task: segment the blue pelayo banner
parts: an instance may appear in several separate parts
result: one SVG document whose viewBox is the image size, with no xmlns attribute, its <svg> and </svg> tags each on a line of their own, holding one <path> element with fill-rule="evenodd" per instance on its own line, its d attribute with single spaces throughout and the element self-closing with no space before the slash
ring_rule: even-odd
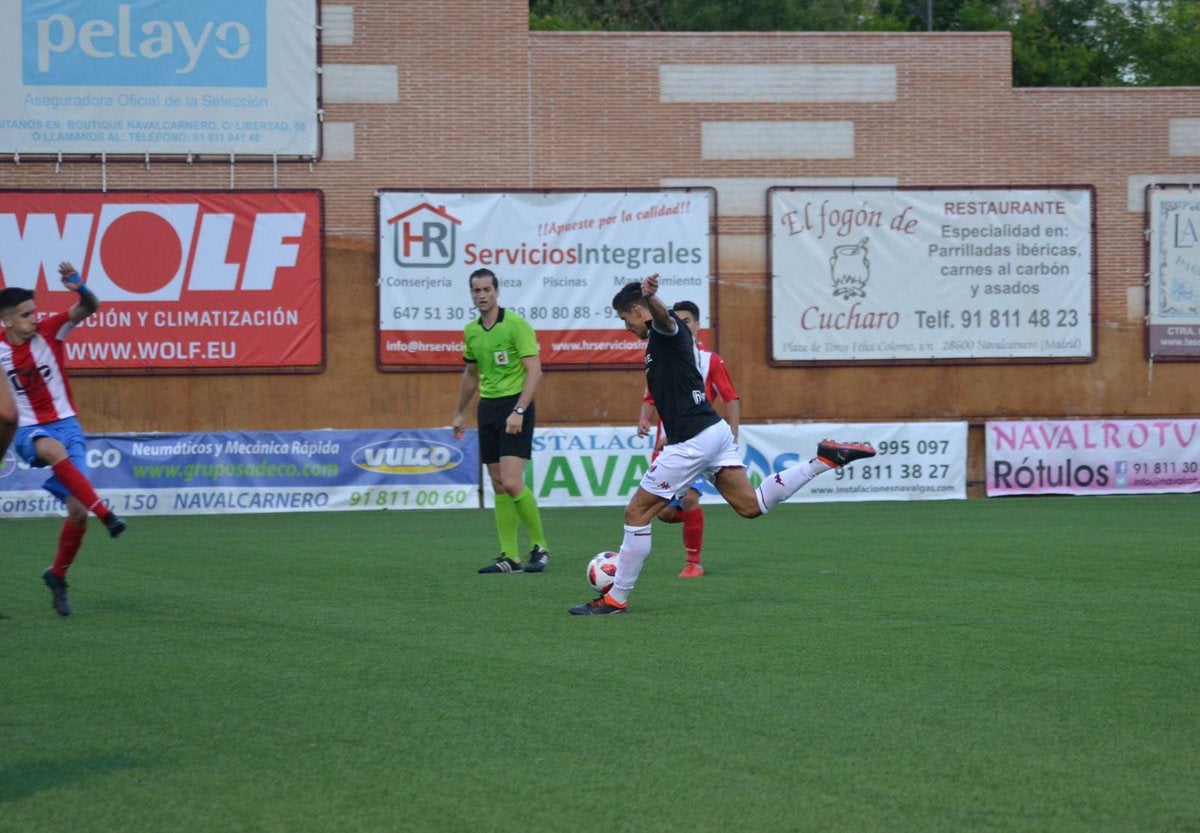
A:
<svg viewBox="0 0 1200 833">
<path fill-rule="evenodd" d="M 100 496 L 118 513 L 132 515 L 167 515 L 385 509 L 467 508 L 480 506 L 480 462 L 476 432 L 470 429 L 458 440 L 449 429 L 390 431 L 231 432 L 187 434 L 116 434 L 88 436 L 87 473 Z M 35 517 L 62 513 L 61 503 L 40 488 L 50 470 L 32 469 L 16 460 L 11 449 L 0 462 L 0 518 Z"/>
</svg>

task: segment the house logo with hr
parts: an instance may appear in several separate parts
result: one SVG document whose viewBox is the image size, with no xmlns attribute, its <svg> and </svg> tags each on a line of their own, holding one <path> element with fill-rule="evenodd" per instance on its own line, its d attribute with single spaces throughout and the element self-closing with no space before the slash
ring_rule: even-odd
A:
<svg viewBox="0 0 1200 833">
<path fill-rule="evenodd" d="M 422 203 L 390 218 L 387 223 L 393 227 L 394 260 L 401 268 L 449 267 L 455 262 L 457 226 L 461 225 L 461 221 L 446 212 L 445 206 L 434 206 L 428 203 Z"/>
</svg>

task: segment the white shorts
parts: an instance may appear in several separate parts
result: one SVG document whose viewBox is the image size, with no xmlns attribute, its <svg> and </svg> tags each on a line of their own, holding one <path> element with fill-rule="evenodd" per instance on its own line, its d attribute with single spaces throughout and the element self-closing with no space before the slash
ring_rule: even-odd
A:
<svg viewBox="0 0 1200 833">
<path fill-rule="evenodd" d="M 745 467 L 728 424 L 723 419 L 689 440 L 665 446 L 643 477 L 640 484 L 641 488 L 653 494 L 669 500 L 684 495 L 698 477 L 705 477 L 714 482 L 713 477 L 718 470 L 728 467 Z"/>
</svg>

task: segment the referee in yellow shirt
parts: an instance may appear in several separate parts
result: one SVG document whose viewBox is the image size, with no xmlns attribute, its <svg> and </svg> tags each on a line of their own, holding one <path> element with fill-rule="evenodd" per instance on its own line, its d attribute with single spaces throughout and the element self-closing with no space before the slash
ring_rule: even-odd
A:
<svg viewBox="0 0 1200 833">
<path fill-rule="evenodd" d="M 541 572 L 548 566 L 549 556 L 535 494 L 524 483 L 525 464 L 531 457 L 535 415 L 534 396 L 542 375 L 537 338 L 532 326 L 519 315 L 498 305 L 499 283 L 495 273 L 482 267 L 470 275 L 471 296 L 480 316 L 464 328 L 464 372 L 461 378 L 458 403 L 450 424 L 457 434 L 463 427 L 465 409 L 478 390 L 480 398 L 477 411 L 481 460 L 486 466 L 495 491 L 495 518 L 501 549 L 499 557 L 480 569 L 479 573 Z M 524 524 L 532 546 L 527 562 L 520 562 L 518 532 Z"/>
</svg>

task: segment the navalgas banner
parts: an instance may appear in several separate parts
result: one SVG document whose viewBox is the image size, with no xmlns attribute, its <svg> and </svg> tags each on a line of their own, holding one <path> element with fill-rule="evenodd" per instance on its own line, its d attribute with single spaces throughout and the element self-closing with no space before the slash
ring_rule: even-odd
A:
<svg viewBox="0 0 1200 833">
<path fill-rule="evenodd" d="M 791 498 L 791 502 L 966 499 L 967 424 L 957 423 L 826 423 L 742 424 L 739 439 L 751 482 L 755 484 L 796 462 L 813 456 L 820 440 L 829 436 L 873 443 L 879 455 L 821 475 Z M 632 427 L 536 428 L 533 459 L 526 469 L 526 477 L 541 506 L 624 506 L 649 467 L 653 437 L 639 437 Z M 484 504 L 494 506 L 494 494 L 489 479 L 484 479 Z M 711 485 L 703 482 L 699 487 L 706 500 L 721 498 Z"/>
<path fill-rule="evenodd" d="M 379 431 L 243 432 L 184 434 L 120 434 L 91 436 L 88 440 L 87 473 L 100 496 L 118 513 L 132 516 L 346 510 L 452 508 L 478 507 L 480 465 L 476 435 L 473 429 L 457 440 L 449 429 Z M 17 518 L 61 514 L 60 503 L 40 488 L 50 470 L 32 469 L 17 461 L 11 450 L 0 461 L 0 517 Z"/>
</svg>

